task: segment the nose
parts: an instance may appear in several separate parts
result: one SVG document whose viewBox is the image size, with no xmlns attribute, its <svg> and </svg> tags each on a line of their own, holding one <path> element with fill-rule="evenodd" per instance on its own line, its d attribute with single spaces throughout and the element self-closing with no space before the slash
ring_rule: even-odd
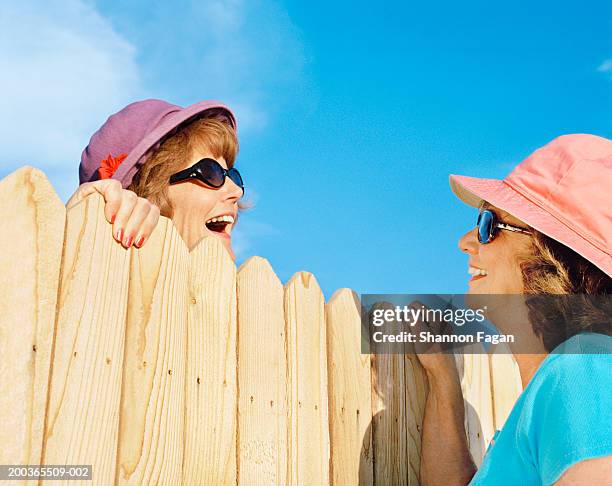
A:
<svg viewBox="0 0 612 486">
<path fill-rule="evenodd" d="M 459 248 L 463 253 L 470 254 L 476 254 L 478 250 L 479 243 L 477 237 L 477 227 L 465 233 L 459 240 L 458 244 Z"/>
<path fill-rule="evenodd" d="M 233 203 L 238 201 L 243 195 L 243 191 L 233 180 L 226 176 L 226 179 L 222 189 L 223 189 L 224 193 L 224 200 L 228 201 Z"/>
</svg>

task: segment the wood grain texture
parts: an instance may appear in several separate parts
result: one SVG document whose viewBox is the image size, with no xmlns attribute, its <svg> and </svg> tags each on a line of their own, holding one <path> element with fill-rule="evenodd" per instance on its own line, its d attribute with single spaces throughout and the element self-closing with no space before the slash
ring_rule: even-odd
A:
<svg viewBox="0 0 612 486">
<path fill-rule="evenodd" d="M 126 250 L 111 237 L 111 225 L 104 219 L 104 201 L 99 194 L 92 194 L 68 211 L 63 256 L 55 343 L 47 413 L 43 459 L 46 464 L 92 464 L 95 477 L 93 484 L 110 484 L 114 481 L 119 423 L 119 409 L 124 350 L 125 330 L 131 250 Z"/>
<path fill-rule="evenodd" d="M 493 413 L 492 388 L 489 366 L 489 358 L 480 344 L 472 344 L 464 347 L 462 353 L 456 355 L 465 408 L 465 425 L 470 451 L 475 463 L 479 467 L 492 437 L 495 431 Z"/>
<path fill-rule="evenodd" d="M 289 442 L 289 479 L 287 484 L 328 485 L 329 481 L 330 458 L 327 380 L 327 346 L 324 305 L 324 299 L 320 288 L 313 275 L 305 272 L 299 272 L 293 276 L 285 286 L 285 297 L 284 301 L 288 348 L 288 381 L 290 385 L 290 426 L 291 438 Z"/>
<path fill-rule="evenodd" d="M 252 257 L 240 267 L 237 278 L 238 300 L 238 381 L 239 385 L 238 424 L 238 484 L 246 486 L 258 485 L 265 486 L 287 484 L 288 423 L 287 348 L 283 301 L 284 297 L 282 284 L 267 261 L 259 257 Z"/>
<path fill-rule="evenodd" d="M 372 348 L 373 353 L 372 358 L 372 405 L 373 409 L 372 430 L 372 436 L 374 456 L 374 485 L 408 485 L 410 476 L 409 467 L 409 439 L 407 419 L 407 410 L 409 406 L 406 393 L 406 362 L 403 354 L 388 354 L 388 344 L 381 344 Z"/>
<path fill-rule="evenodd" d="M 116 484 L 180 484 L 182 479 L 183 447 L 185 428 L 185 383 L 186 378 L 189 254 L 186 246 L 170 220 L 162 217 L 143 249 L 133 249 L 129 279 L 129 296 L 125 323 L 126 331 L 117 459 Z"/>
<path fill-rule="evenodd" d="M 185 452 L 183 476 L 183 484 L 235 484 L 237 475 L 236 449 L 237 431 L 237 361 L 236 268 L 229 254 L 218 238 L 209 237 L 202 240 L 189 254 L 189 286 L 186 397 L 185 420 Z"/>
<path fill-rule="evenodd" d="M 341 289 L 334 294 L 326 306 L 328 382 L 331 456 L 331 484 L 336 486 L 349 485 L 361 485 L 365 486 L 373 484 L 373 459 L 371 422 L 372 418 L 371 367 L 370 354 L 361 354 L 361 325 L 360 306 L 357 294 L 349 289 Z"/>
<path fill-rule="evenodd" d="M 3 216 L 3 230 L 0 239 L 0 453 L 0 464 L 39 464 L 41 459 L 44 423 L 52 349 L 65 221 L 65 208 L 44 174 L 33 167 L 23 167 L 0 181 L 0 211 Z"/>
<path fill-rule="evenodd" d="M 406 417 L 408 440 L 408 485 L 418 485 L 419 483 L 421 448 L 421 435 L 428 390 L 428 386 L 426 374 L 417 357 L 414 353 L 408 351 L 404 357 L 406 392 L 406 400 L 407 404 Z"/>
</svg>

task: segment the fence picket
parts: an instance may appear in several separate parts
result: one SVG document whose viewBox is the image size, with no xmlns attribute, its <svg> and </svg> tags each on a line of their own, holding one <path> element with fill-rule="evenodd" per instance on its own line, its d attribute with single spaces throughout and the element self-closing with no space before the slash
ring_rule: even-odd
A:
<svg viewBox="0 0 612 486">
<path fill-rule="evenodd" d="M 185 467 L 182 484 L 236 484 L 237 393 L 237 362 L 236 268 L 227 251 L 216 237 L 207 237 L 191 251 L 189 265 L 189 282 L 190 298 L 188 312 L 187 375 L 187 389 L 185 417 Z"/>
<path fill-rule="evenodd" d="M 114 481 L 125 334 L 125 318 L 127 306 L 130 252 L 119 245 L 111 238 L 111 228 L 104 218 L 104 201 L 100 195 L 94 194 L 68 210 L 64 247 L 55 342 L 43 452 L 43 459 L 45 464 L 93 464 L 98 484 L 109 484 Z"/>
<path fill-rule="evenodd" d="M 492 390 L 489 366 L 489 358 L 480 344 L 472 344 L 465 347 L 462 354 L 456 356 L 464 399 L 465 411 L 465 426 L 471 454 L 477 466 L 479 467 L 495 430 L 493 415 L 493 406 L 491 394 Z"/>
<path fill-rule="evenodd" d="M 494 419 L 494 428 L 501 430 L 510 412 L 519 396 L 523 390 L 518 366 L 514 357 L 506 344 L 498 344 L 490 355 L 490 364 Z"/>
<path fill-rule="evenodd" d="M 3 236 L 0 254 L 0 340 L 0 448 L 0 464 L 39 464 L 41 460 L 46 402 L 55 322 L 55 315 L 65 223 L 65 208 L 44 174 L 33 167 L 23 167 L 0 181 L 0 212 L 3 216 Z"/>
<path fill-rule="evenodd" d="M 331 458 L 331 483 L 336 486 L 349 485 L 373 485 L 373 456 L 371 423 L 372 419 L 371 384 L 371 363 L 369 354 L 361 354 L 361 320 L 358 296 L 349 289 L 341 289 L 333 295 L 326 307 L 327 331 L 327 345 Z"/>
<path fill-rule="evenodd" d="M 180 484 L 182 474 L 184 427 L 187 324 L 187 308 L 189 255 L 186 247 L 170 220 L 162 217 L 144 248 L 132 251 L 128 305 L 126 319 L 126 333 L 116 477 L 116 484 L 146 484 L 151 483 Z"/>
<path fill-rule="evenodd" d="M 266 259 L 252 257 L 240 267 L 237 278 L 238 302 L 238 372 L 239 388 L 238 481 L 240 485 L 284 486 L 287 482 L 287 452 L 288 426 L 286 332 L 283 305 L 283 286 Z"/>
<path fill-rule="evenodd" d="M 288 356 L 288 377 L 290 388 L 291 439 L 288 445 L 290 451 L 289 462 L 289 485 L 314 484 L 323 486 L 329 484 L 330 455 L 327 392 L 327 347 L 323 293 L 313 275 L 305 272 L 299 272 L 293 276 L 285 286 L 285 315 L 287 328 Z"/>
</svg>

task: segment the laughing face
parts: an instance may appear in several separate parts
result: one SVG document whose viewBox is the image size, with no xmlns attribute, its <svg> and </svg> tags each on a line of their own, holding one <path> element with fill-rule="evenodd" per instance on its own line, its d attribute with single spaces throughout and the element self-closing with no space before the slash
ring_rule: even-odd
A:
<svg viewBox="0 0 612 486">
<path fill-rule="evenodd" d="M 469 281 L 469 294 L 522 294 L 524 290 L 522 274 L 520 267 L 520 262 L 524 256 L 529 255 L 532 251 L 531 236 L 523 234 L 500 230 L 492 241 L 486 244 L 479 244 L 476 227 L 466 233 L 459 241 L 459 249 L 468 255 L 468 272 L 471 277 Z M 525 228 L 526 224 L 506 212 L 491 205 L 485 205 L 486 209 L 490 209 L 497 215 L 500 222 Z"/>
<path fill-rule="evenodd" d="M 233 259 L 235 259 L 231 244 L 231 234 L 237 220 L 238 203 L 243 194 L 241 189 L 227 176 L 222 187 L 215 189 L 198 180 L 193 179 L 170 185 L 168 189 L 168 196 L 174 208 L 172 218 L 175 226 L 185 242 L 189 250 L 193 249 L 201 239 L 207 236 L 218 238 L 228 250 Z M 199 160 L 203 158 L 213 158 L 227 170 L 227 163 L 223 157 L 214 157 L 206 148 L 199 148 L 182 169 L 190 167 Z"/>
</svg>

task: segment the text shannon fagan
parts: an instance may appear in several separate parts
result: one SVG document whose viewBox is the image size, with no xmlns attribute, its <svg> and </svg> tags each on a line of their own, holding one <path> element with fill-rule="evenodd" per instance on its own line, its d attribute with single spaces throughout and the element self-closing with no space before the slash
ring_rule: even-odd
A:
<svg viewBox="0 0 612 486">
<path fill-rule="evenodd" d="M 449 335 L 435 334 L 427 331 L 423 331 L 416 334 L 404 331 L 396 334 L 388 334 L 379 331 L 372 333 L 372 341 L 376 343 L 458 343 L 462 344 L 479 343 L 497 344 L 502 343 L 515 343 L 515 336 L 510 334 L 489 334 L 479 331 L 474 334 L 461 334 L 457 335 L 453 334 Z"/>
</svg>

